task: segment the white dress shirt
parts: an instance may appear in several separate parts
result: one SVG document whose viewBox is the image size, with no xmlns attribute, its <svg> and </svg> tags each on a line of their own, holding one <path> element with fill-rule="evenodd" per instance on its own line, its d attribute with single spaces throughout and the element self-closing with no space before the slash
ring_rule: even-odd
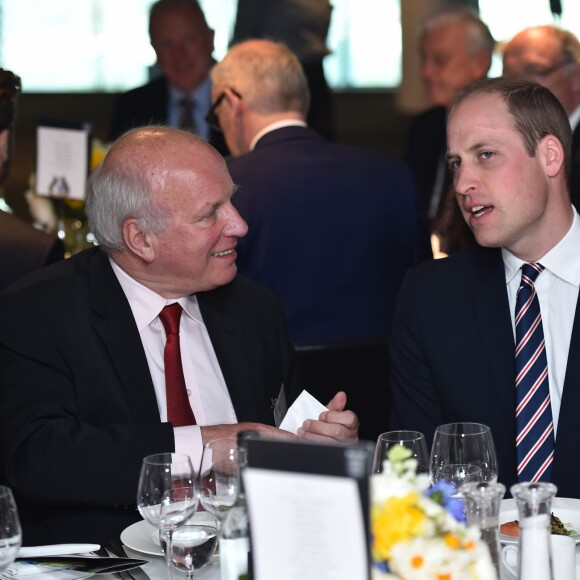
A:
<svg viewBox="0 0 580 580">
<path fill-rule="evenodd" d="M 564 238 L 544 256 L 538 261 L 545 269 L 534 282 L 540 305 L 548 366 L 548 374 L 554 430 L 556 434 L 575 312 L 578 299 L 580 283 L 580 218 L 574 209 L 574 218 L 572 226 Z M 524 262 L 506 250 L 502 249 L 512 324 L 515 339 L 515 314 L 516 296 L 521 280 L 521 267 Z"/>
<path fill-rule="evenodd" d="M 180 342 L 183 370 L 190 404 L 198 425 L 174 428 L 175 444 L 175 452 L 189 454 L 196 470 L 199 465 L 203 448 L 201 433 L 199 426 L 236 423 L 237 419 L 227 388 L 195 295 L 186 296 L 176 300 L 168 300 L 138 282 L 121 269 L 114 261 L 110 260 L 114 272 L 129 302 L 143 345 L 155 391 L 161 421 L 167 422 L 167 413 L 164 362 L 164 351 L 166 336 L 163 325 L 158 315 L 165 306 L 177 301 L 183 308 L 180 324 Z"/>
</svg>

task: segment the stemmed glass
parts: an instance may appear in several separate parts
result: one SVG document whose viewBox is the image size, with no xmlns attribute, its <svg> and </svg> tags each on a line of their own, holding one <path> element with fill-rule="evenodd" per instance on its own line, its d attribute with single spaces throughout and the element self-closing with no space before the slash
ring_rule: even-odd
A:
<svg viewBox="0 0 580 580">
<path fill-rule="evenodd" d="M 6 569 L 15 559 L 22 542 L 22 537 L 19 519 L 15 502 L 10 488 L 4 486 L 0 486 L 0 572 Z"/>
<path fill-rule="evenodd" d="M 162 453 L 144 457 L 139 480 L 137 499 L 138 508 L 144 519 L 159 529 L 167 565 L 168 579 L 173 580 L 172 551 L 172 542 L 173 532 L 187 521 L 195 512 L 199 499 L 196 487 L 193 468 L 188 455 L 172 453 Z"/>
<path fill-rule="evenodd" d="M 428 473 L 429 469 L 429 456 L 424 435 L 420 431 L 400 430 L 398 431 L 391 431 L 380 434 L 377 440 L 373 463 L 373 473 L 381 473 L 383 470 L 383 464 L 391 448 L 398 445 L 406 447 L 412 452 L 412 456 L 417 462 L 416 473 Z"/>
<path fill-rule="evenodd" d="M 464 483 L 481 481 L 492 482 L 497 482 L 497 460 L 490 428 L 484 424 L 464 422 L 465 423 L 451 423 L 437 427 L 434 437 L 430 462 L 430 476 L 433 483 L 444 480 L 454 484 L 457 488 Z"/>
<path fill-rule="evenodd" d="M 238 469 L 238 453 L 237 440 L 233 438 L 221 438 L 207 442 L 204 447 L 199 474 L 199 486 L 201 503 L 204 508 L 215 515 L 220 521 L 235 502 L 239 490 Z"/>
<path fill-rule="evenodd" d="M 215 514 L 205 510 L 198 510 L 184 525 L 177 529 L 173 535 L 172 554 L 173 565 L 179 570 L 185 572 L 187 580 L 191 580 L 195 575 L 199 571 L 211 560 L 216 548 L 219 530 L 219 521 Z"/>
</svg>

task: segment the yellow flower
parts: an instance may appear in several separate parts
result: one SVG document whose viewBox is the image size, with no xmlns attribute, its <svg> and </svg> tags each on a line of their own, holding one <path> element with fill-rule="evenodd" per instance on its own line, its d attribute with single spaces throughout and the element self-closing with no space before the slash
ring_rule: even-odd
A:
<svg viewBox="0 0 580 580">
<path fill-rule="evenodd" d="M 387 561 L 390 557 L 392 548 L 396 543 L 419 536 L 424 532 L 426 521 L 426 516 L 419 503 L 420 497 L 419 493 L 413 492 L 401 497 L 391 497 L 381 505 L 372 507 L 372 513 L 373 555 L 376 561 Z"/>
</svg>

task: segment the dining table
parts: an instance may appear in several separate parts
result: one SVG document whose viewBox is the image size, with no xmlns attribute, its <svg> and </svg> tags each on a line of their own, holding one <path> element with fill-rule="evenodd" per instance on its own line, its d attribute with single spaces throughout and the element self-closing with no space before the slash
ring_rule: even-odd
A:
<svg viewBox="0 0 580 580">
<path fill-rule="evenodd" d="M 161 556 L 146 555 L 125 546 L 125 551 L 128 557 L 148 560 L 148 563 L 144 565 L 140 568 L 147 576 L 149 580 L 167 580 L 167 569 L 165 559 Z M 194 580 L 220 580 L 220 576 L 219 555 L 216 553 L 208 564 L 194 576 Z M 144 575 L 130 571 L 119 574 L 98 574 L 92 577 L 96 580 L 148 580 Z M 185 574 L 174 569 L 174 580 L 180 580 L 185 578 Z"/>
</svg>

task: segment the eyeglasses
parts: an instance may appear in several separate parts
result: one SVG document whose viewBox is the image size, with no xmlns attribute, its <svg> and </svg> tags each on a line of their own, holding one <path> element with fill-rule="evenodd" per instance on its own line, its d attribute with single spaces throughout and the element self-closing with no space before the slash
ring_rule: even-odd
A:
<svg viewBox="0 0 580 580">
<path fill-rule="evenodd" d="M 213 131 L 221 132 L 221 128 L 218 117 L 216 111 L 219 106 L 227 95 L 225 91 L 222 91 L 219 95 L 216 100 L 212 105 L 204 119 L 208 124 Z M 241 99 L 242 97 L 234 88 L 228 88 L 237 98 Z"/>
<path fill-rule="evenodd" d="M 526 65 L 521 71 L 504 74 L 504 76 L 514 78 L 520 78 L 536 80 L 545 79 L 566 66 L 573 63 L 566 59 L 549 67 L 542 68 L 535 65 Z"/>
</svg>

